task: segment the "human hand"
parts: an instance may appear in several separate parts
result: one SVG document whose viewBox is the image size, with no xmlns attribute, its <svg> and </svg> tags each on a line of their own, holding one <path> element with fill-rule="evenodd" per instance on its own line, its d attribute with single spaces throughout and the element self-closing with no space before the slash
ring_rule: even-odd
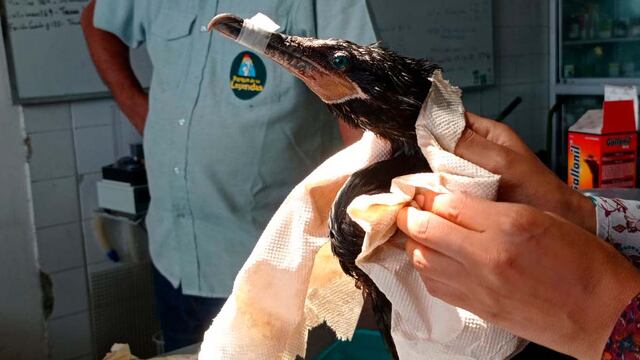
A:
<svg viewBox="0 0 640 360">
<path fill-rule="evenodd" d="M 466 113 L 467 127 L 456 147 L 455 154 L 494 173 L 502 176 L 499 189 L 498 200 L 529 205 L 558 215 L 582 227 L 592 233 L 596 233 L 596 217 L 594 207 L 589 199 L 566 185 L 545 166 L 518 136 L 506 125 L 479 116 L 471 113 Z"/>
<path fill-rule="evenodd" d="M 407 253 L 431 295 L 455 306 L 463 308 L 526 339 L 581 359 L 595 359 L 601 356 L 607 340 L 620 314 L 631 299 L 640 292 L 640 274 L 613 248 L 585 230 L 561 218 L 524 205 L 492 202 L 460 194 L 438 194 L 427 192 L 416 197 L 418 205 L 427 211 L 410 208 L 403 209 L 398 216 L 398 227 L 411 238 L 406 244 Z"/>
</svg>

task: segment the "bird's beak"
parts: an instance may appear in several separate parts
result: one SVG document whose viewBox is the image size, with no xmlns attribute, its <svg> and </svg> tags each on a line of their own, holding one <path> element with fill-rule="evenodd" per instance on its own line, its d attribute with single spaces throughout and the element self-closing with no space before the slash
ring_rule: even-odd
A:
<svg viewBox="0 0 640 360">
<path fill-rule="evenodd" d="M 357 85 L 352 82 L 343 74 L 333 69 L 323 66 L 318 59 L 323 59 L 328 56 L 322 45 L 324 41 L 316 39 L 293 36 L 272 32 L 265 33 L 268 38 L 263 54 L 299 78 L 326 103 L 336 103 L 348 98 L 358 97 L 362 93 Z M 209 30 L 216 30 L 232 40 L 237 41 L 244 26 L 244 20 L 232 14 L 221 14 L 214 17 L 208 25 Z"/>
<path fill-rule="evenodd" d="M 225 13 L 216 16 L 212 19 L 208 25 L 208 32 L 214 29 L 221 33 L 227 37 L 233 40 L 237 40 L 239 36 L 244 24 L 244 20 L 234 15 Z"/>
</svg>

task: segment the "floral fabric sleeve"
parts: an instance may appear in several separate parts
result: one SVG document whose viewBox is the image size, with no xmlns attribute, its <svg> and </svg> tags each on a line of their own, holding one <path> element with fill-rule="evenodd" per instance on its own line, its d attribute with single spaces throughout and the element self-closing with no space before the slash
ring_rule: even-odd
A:
<svg viewBox="0 0 640 360">
<path fill-rule="evenodd" d="M 608 340 L 602 356 L 602 360 L 640 360 L 640 295 L 637 295 L 625 309 L 618 320 Z"/>
<path fill-rule="evenodd" d="M 599 197 L 591 197 L 596 207 L 597 225 L 597 235 L 611 244 L 631 261 L 636 268 L 640 268 L 640 202 L 636 201 L 617 199 L 611 199 Z M 640 293 L 630 303 L 621 314 L 609 338 L 602 356 L 602 360 L 640 360 Z"/>
<path fill-rule="evenodd" d="M 598 237 L 605 240 L 611 244 L 632 262 L 636 268 L 640 268 L 640 202 L 631 200 L 613 199 L 598 197 L 591 197 L 596 207 L 597 225 L 597 233 Z"/>
</svg>

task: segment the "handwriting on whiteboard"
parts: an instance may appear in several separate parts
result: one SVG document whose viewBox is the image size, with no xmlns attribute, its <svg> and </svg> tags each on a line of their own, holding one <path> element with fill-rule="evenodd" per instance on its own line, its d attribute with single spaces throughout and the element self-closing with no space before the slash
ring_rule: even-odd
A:
<svg viewBox="0 0 640 360">
<path fill-rule="evenodd" d="M 89 0 L 6 0 L 6 15 L 8 28 L 10 32 L 46 31 L 68 27 L 76 27 L 80 25 L 80 16 L 82 9 Z"/>
<path fill-rule="evenodd" d="M 460 86 L 480 86 L 494 83 L 492 0 L 431 0 L 427 1 L 413 0 L 369 0 L 383 45 L 410 57 L 426 58 L 442 66 L 448 79 Z"/>
</svg>

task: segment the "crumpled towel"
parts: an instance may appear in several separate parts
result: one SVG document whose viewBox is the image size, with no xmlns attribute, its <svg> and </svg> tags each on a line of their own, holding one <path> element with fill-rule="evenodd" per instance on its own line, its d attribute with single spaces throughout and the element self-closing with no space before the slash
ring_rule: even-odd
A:
<svg viewBox="0 0 640 360">
<path fill-rule="evenodd" d="M 388 143 L 367 132 L 360 141 L 330 158 L 294 189 L 273 217 L 235 281 L 232 294 L 206 334 L 199 356 L 200 360 L 223 359 L 294 359 L 296 355 L 305 356 L 307 330 L 325 321 L 341 339 L 349 339 L 353 334 L 363 302 L 361 293 L 354 285 L 354 280 L 344 274 L 329 249 L 328 218 L 333 201 L 351 174 L 371 164 L 389 158 L 391 149 Z M 495 198 L 499 177 L 451 154 L 465 126 L 464 111 L 460 98 L 460 91 L 444 80 L 438 70 L 433 77 L 433 85 L 416 124 L 419 144 L 435 173 L 413 175 L 396 179 L 391 193 L 356 198 L 349 208 L 349 213 L 367 232 L 363 249 L 357 263 L 374 281 L 392 302 L 392 334 L 401 359 L 504 359 L 517 352 L 525 343 L 513 335 L 482 320 L 465 310 L 456 308 L 430 296 L 404 253 L 402 235 L 394 235 L 397 211 L 409 205 L 417 187 L 424 187 L 442 192 L 461 191 L 487 198 Z"/>
<path fill-rule="evenodd" d="M 295 187 L 275 214 L 257 243 L 253 251 L 236 278 L 231 295 L 205 335 L 199 356 L 200 360 L 223 359 L 295 359 L 296 355 L 304 356 L 306 350 L 307 330 L 326 321 L 340 339 L 350 339 L 355 329 L 363 303 L 361 291 L 355 288 L 354 281 L 343 273 L 336 258 L 332 256 L 328 242 L 328 221 L 330 210 L 337 193 L 352 174 L 360 169 L 390 156 L 390 144 L 367 131 L 360 141 L 333 156 L 314 171 L 301 183 Z"/>
</svg>

